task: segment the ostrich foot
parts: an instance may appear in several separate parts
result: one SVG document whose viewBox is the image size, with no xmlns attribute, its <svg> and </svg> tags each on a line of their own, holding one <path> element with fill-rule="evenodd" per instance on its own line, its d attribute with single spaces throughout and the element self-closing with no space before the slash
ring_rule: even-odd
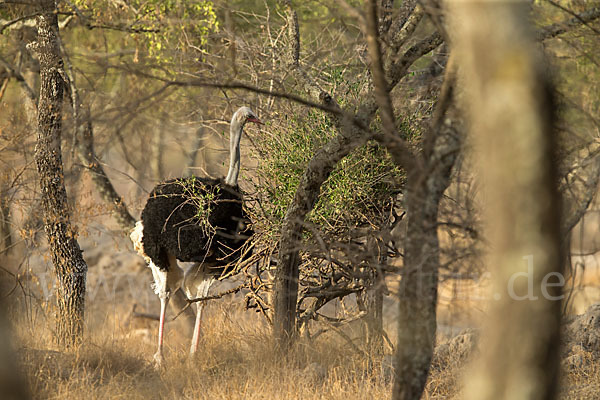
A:
<svg viewBox="0 0 600 400">
<path fill-rule="evenodd" d="M 153 363 L 155 369 L 158 370 L 162 369 L 164 365 L 164 358 L 162 354 L 162 352 L 158 351 L 160 352 L 155 353 L 153 357 L 154 361 L 154 365 Z"/>
</svg>

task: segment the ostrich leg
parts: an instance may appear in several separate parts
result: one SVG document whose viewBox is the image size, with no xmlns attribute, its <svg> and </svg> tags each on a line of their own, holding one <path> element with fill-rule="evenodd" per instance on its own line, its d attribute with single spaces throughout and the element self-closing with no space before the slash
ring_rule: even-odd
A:
<svg viewBox="0 0 600 400">
<path fill-rule="evenodd" d="M 202 313 L 204 306 L 203 302 L 198 302 L 197 306 L 195 326 L 190 349 L 190 355 L 194 355 L 197 351 L 198 347 L 201 330 Z M 214 281 L 213 277 L 205 280 L 202 280 L 198 286 L 197 293 L 197 298 L 202 298 L 207 296 L 209 291 L 210 287 Z"/>
<path fill-rule="evenodd" d="M 164 326 L 166 310 L 169 300 L 169 294 L 165 292 L 165 296 L 160 296 L 160 300 L 161 306 L 159 326 L 158 339 L 158 346 L 157 351 L 154 357 L 156 367 L 161 367 L 163 363 L 164 359 L 163 354 L 163 346 Z"/>
</svg>

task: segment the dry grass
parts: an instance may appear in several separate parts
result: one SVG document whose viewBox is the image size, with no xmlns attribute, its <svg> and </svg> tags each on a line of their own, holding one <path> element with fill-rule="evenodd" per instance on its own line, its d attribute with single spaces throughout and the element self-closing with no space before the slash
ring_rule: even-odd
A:
<svg viewBox="0 0 600 400">
<path fill-rule="evenodd" d="M 560 397 L 566 399 L 600 399 L 600 360 L 591 353 L 583 351 L 578 354 L 572 356 L 562 361 L 562 375 L 560 393 Z"/>
<path fill-rule="evenodd" d="M 391 384 L 385 362 L 358 354 L 337 334 L 324 334 L 313 342 L 301 341 L 287 360 L 281 359 L 273 348 L 268 327 L 257 314 L 241 310 L 239 300 L 212 302 L 207 309 L 199 355 L 192 360 L 187 355 L 190 338 L 183 334 L 178 322 L 168 323 L 166 341 L 166 367 L 156 372 L 151 363 L 155 347 L 157 322 L 148 320 L 127 320 L 132 302 L 122 301 L 109 304 L 99 299 L 88 304 L 88 317 L 85 343 L 79 348 L 64 353 L 53 345 L 51 326 L 44 316 L 50 312 L 30 305 L 27 313 L 11 313 L 19 349 L 18 354 L 32 393 L 36 399 L 264 399 L 366 399 L 391 397 Z M 459 398 L 470 341 L 457 337 L 438 345 L 424 399 L 446 399 Z M 566 399 L 583 399 L 600 398 L 600 360 L 591 354 L 581 349 L 564 355 L 560 397 Z"/>
<path fill-rule="evenodd" d="M 34 398 L 45 399 L 226 399 L 356 399 L 390 398 L 391 384 L 382 373 L 381 361 L 369 359 L 363 355 L 354 353 L 342 339 L 334 335 L 324 336 L 312 343 L 301 342 L 287 361 L 281 358 L 274 352 L 267 327 L 257 319 L 248 318 L 247 313 L 230 306 L 214 303 L 206 321 L 200 354 L 192 360 L 187 355 L 188 339 L 178 333 L 176 324 L 170 324 L 167 340 L 166 367 L 157 372 L 151 365 L 155 335 L 155 322 L 145 322 L 152 334 L 148 339 L 141 334 L 145 329 L 129 324 L 120 325 L 109 316 L 103 315 L 96 327 L 89 329 L 84 346 L 69 352 L 60 352 L 52 346 L 51 331 L 39 321 L 32 330 L 31 323 L 17 323 L 16 329 L 20 344 L 19 356 Z M 455 339 L 438 347 L 424 399 L 444 399 L 459 398 L 467 357 Z M 563 362 L 563 376 L 560 397 L 566 399 L 600 398 L 600 362 L 589 353 L 581 352 Z"/>
<path fill-rule="evenodd" d="M 34 330 L 29 323 L 17 323 L 16 329 L 20 344 L 19 355 L 34 398 L 47 399 L 62 398 L 93 399 L 99 398 L 148 399 L 160 398 L 189 399 L 364 399 L 389 397 L 390 383 L 381 378 L 380 366 L 367 370 L 368 361 L 364 356 L 353 353 L 341 339 L 337 340 L 332 336 L 314 343 L 300 343 L 288 360 L 280 359 L 272 347 L 267 327 L 257 319 L 251 325 L 241 311 L 232 311 L 230 307 L 215 304 L 205 321 L 199 355 L 191 360 L 186 352 L 190 341 L 178 333 L 174 324 L 168 328 L 166 343 L 166 367 L 156 372 L 150 363 L 155 349 L 155 323 L 151 322 L 150 341 L 135 333 L 144 329 L 118 328 L 116 332 L 110 317 L 102 316 L 103 323 L 88 331 L 84 346 L 69 352 L 62 352 L 53 347 L 51 331 L 40 321 Z"/>
</svg>

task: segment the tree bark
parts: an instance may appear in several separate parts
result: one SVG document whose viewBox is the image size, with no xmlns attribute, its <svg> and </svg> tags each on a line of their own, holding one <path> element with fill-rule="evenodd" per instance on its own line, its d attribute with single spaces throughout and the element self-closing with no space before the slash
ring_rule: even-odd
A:
<svg viewBox="0 0 600 400">
<path fill-rule="evenodd" d="M 529 6 L 527 2 L 454 2 L 451 8 L 455 31 L 458 57 L 463 63 L 471 130 L 475 145 L 477 168 L 484 183 L 484 220 L 490 247 L 488 262 L 492 275 L 492 300 L 487 321 L 483 328 L 480 359 L 475 363 L 466 385 L 465 399 L 550 399 L 555 397 L 558 378 L 560 311 L 561 277 L 563 261 L 560 234 L 560 204 L 555 156 L 554 110 L 550 87 L 529 21 Z"/>
<path fill-rule="evenodd" d="M 87 267 L 76 239 L 76 233 L 71 224 L 65 186 L 61 150 L 61 124 L 64 81 L 63 63 L 60 51 L 55 1 L 50 0 L 41 1 L 41 14 L 37 17 L 38 35 L 34 49 L 39 58 L 41 83 L 38 107 L 38 127 L 35 157 L 40 181 L 41 195 L 44 217 L 44 225 L 58 282 L 57 289 L 58 312 L 56 318 L 56 329 L 57 339 L 60 345 L 70 346 L 79 343 L 83 333 L 86 275 Z"/>
<path fill-rule="evenodd" d="M 11 228 L 11 220 L 9 196 L 9 190 L 5 183 L 0 181 L 0 255 L 7 254 L 9 253 L 11 249 L 13 244 Z"/>
<path fill-rule="evenodd" d="M 452 169 L 458 156 L 462 143 L 462 139 L 459 120 L 455 115 L 456 111 L 453 107 L 444 115 L 445 103 L 451 101 L 454 78 L 453 67 L 449 67 L 437 106 L 438 110 L 434 116 L 432 126 L 424 138 L 424 169 L 409 171 L 406 192 L 407 220 L 407 230 L 399 299 L 398 345 L 393 398 L 397 400 L 402 399 L 417 399 L 421 397 L 426 384 L 435 342 L 437 325 L 437 316 L 436 312 L 439 262 L 438 219 L 439 204 L 450 182 Z"/>
<path fill-rule="evenodd" d="M 376 238 L 370 237 L 367 242 L 368 250 L 372 255 L 369 267 L 371 270 L 371 278 L 370 287 L 367 288 L 362 295 L 362 302 L 364 303 L 366 314 L 364 318 L 365 326 L 365 343 L 371 355 L 383 355 L 383 301 L 386 287 L 384 271 L 380 266 L 387 264 L 387 250 L 384 243 Z"/>
<path fill-rule="evenodd" d="M 436 314 L 439 259 L 439 247 L 437 225 L 439 203 L 449 183 L 452 169 L 460 148 L 461 140 L 456 127 L 456 119 L 446 114 L 453 100 L 454 74 L 452 68 L 447 69 L 445 78 L 429 128 L 423 135 L 421 154 L 415 153 L 401 137 L 391 100 L 389 87 L 393 86 L 396 73 L 386 74 L 378 34 L 376 1 L 366 1 L 366 31 L 371 72 L 375 88 L 375 95 L 381 115 L 383 134 L 377 139 L 387 148 L 395 163 L 407 172 L 406 199 L 408 222 L 399 299 L 398 345 L 393 396 L 395 400 L 420 398 L 425 387 L 432 357 L 437 325 Z M 436 33 L 430 36 L 432 43 L 437 43 Z M 434 45 L 426 42 L 426 49 Z"/>
</svg>

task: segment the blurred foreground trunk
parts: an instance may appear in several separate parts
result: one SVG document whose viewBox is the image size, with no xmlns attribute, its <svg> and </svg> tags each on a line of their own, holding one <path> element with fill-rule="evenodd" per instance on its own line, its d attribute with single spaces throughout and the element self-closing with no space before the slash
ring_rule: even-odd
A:
<svg viewBox="0 0 600 400">
<path fill-rule="evenodd" d="M 0 299 L 0 399 L 7 400 L 18 400 L 29 399 L 30 397 L 26 389 L 25 382 L 22 378 L 19 370 L 16 365 L 15 355 L 11 346 L 12 342 L 10 337 L 9 326 L 4 313 L 4 305 L 2 299 Z"/>
<path fill-rule="evenodd" d="M 61 150 L 62 106 L 65 77 L 59 44 L 58 28 L 55 2 L 51 0 L 41 1 L 41 11 L 37 19 L 38 34 L 37 41 L 32 47 L 39 59 L 41 83 L 38 107 L 38 127 L 35 157 L 40 183 L 45 229 L 58 282 L 57 289 L 58 311 L 56 325 L 58 344 L 69 346 L 80 342 L 83 332 L 87 265 L 84 260 L 76 237 L 76 233 L 71 224 L 65 186 Z"/>
<path fill-rule="evenodd" d="M 467 100 L 478 169 L 484 188 L 484 217 L 490 250 L 488 264 L 493 276 L 492 280 L 493 298 L 487 323 L 483 329 L 480 358 L 467 376 L 465 394 L 467 399 L 549 399 L 555 396 L 558 370 L 560 307 L 562 261 L 556 167 L 553 162 L 555 143 L 553 128 L 554 111 L 550 88 L 528 19 L 530 10 L 527 2 L 456 2 L 452 3 L 458 60 L 462 63 L 464 82 L 467 87 Z"/>
</svg>

